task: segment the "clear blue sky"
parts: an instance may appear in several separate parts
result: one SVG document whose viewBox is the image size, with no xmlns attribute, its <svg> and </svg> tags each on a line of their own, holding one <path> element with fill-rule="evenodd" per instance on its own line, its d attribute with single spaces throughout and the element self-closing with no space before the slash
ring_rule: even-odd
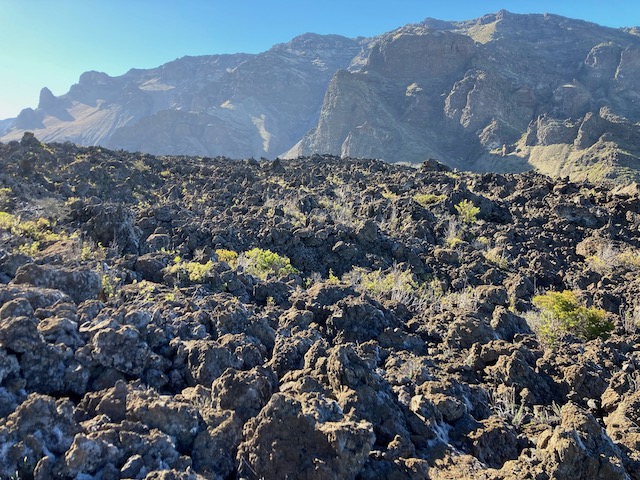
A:
<svg viewBox="0 0 640 480">
<path fill-rule="evenodd" d="M 449 20 L 470 19 L 503 9 L 518 13 L 552 13 L 586 20 L 613 27 L 640 25 L 640 0 L 513 0 L 509 1 L 475 0 L 450 1 L 436 0 L 327 0 L 313 1 L 297 0 L 224 0 L 0 0 L 0 119 L 16 116 L 23 107 L 36 107 L 40 89 L 47 85 L 56 96 L 66 93 L 84 71 L 99 70 L 113 76 L 122 74 L 131 68 L 151 68 L 182 56 L 237 52 L 258 53 L 305 32 L 334 33 L 351 37 L 377 35 L 408 23 L 418 22 L 427 17 Z"/>
</svg>

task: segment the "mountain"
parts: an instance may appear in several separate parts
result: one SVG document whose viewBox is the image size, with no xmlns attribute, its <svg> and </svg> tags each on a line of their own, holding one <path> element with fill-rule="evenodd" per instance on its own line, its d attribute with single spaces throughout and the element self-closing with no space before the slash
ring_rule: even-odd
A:
<svg viewBox="0 0 640 480">
<path fill-rule="evenodd" d="M 378 37 L 359 70 L 338 72 L 329 85 L 318 124 L 287 154 L 292 157 L 319 152 L 357 157 L 375 157 L 395 161 L 416 162 L 431 156 L 458 167 L 480 171 L 511 171 L 535 167 L 544 172 L 598 178 L 625 175 L 637 179 L 640 165 L 639 121 L 640 117 L 640 39 L 635 30 L 617 30 L 553 15 L 517 15 L 502 11 L 475 20 L 463 22 L 445 22 L 429 19 L 419 24 L 407 26 Z"/>
<path fill-rule="evenodd" d="M 240 54 L 182 58 L 152 70 L 133 70 L 115 79 L 99 72 L 86 72 L 67 94 L 56 97 L 43 88 L 38 109 L 24 109 L 0 141 L 18 140 L 25 131 L 34 131 L 41 141 L 70 141 L 161 154 L 224 155 L 237 158 L 308 156 L 317 153 L 415 163 L 431 157 L 458 168 L 479 171 L 517 172 L 535 168 L 550 175 L 593 179 L 640 180 L 640 37 L 637 29 L 614 29 L 554 15 L 521 15 L 502 11 L 473 20 L 453 23 L 430 19 L 364 40 L 307 34 L 257 55 Z"/>
<path fill-rule="evenodd" d="M 25 131 L 33 131 L 42 141 L 70 141 L 86 145 L 98 145 L 156 153 L 243 157 L 267 155 L 273 157 L 291 148 L 316 121 L 327 85 L 336 70 L 347 67 L 352 59 L 360 50 L 359 42 L 335 35 L 305 34 L 258 55 L 239 54 L 185 57 L 151 70 L 132 70 L 117 78 L 98 72 L 85 72 L 65 96 L 55 97 L 46 87 L 41 91 L 38 109 L 25 109 L 18 116 L 11 131 L 0 139 L 4 141 L 19 139 Z"/>
</svg>

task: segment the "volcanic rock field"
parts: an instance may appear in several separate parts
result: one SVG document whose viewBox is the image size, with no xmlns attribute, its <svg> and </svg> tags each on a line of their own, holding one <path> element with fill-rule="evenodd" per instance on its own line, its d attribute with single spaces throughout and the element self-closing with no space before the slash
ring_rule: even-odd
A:
<svg viewBox="0 0 640 480">
<path fill-rule="evenodd" d="M 637 186 L 577 183 L 536 174 L 477 174 L 454 171 L 432 160 L 413 166 L 319 155 L 288 160 L 269 160 L 158 156 L 62 143 L 44 144 L 29 133 L 20 140 L 0 145 L 0 476 L 4 479 L 471 479 L 640 479 L 640 198 Z"/>
</svg>

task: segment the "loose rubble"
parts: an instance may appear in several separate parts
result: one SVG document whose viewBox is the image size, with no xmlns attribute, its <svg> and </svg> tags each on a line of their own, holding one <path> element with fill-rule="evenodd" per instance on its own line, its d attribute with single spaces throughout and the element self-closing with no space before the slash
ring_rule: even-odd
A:
<svg viewBox="0 0 640 480">
<path fill-rule="evenodd" d="M 418 168 L 327 156 L 270 161 L 154 156 L 66 144 L 42 144 L 28 134 L 23 141 L 0 144 L 0 387 L 0 478 L 197 479 L 324 478 L 640 479 L 640 198 L 636 187 L 612 189 L 607 185 L 577 184 L 532 173 L 508 175 L 457 173 L 431 161 Z M 551 345 L 535 326 L 533 297 L 545 291 L 573 290 L 585 305 L 601 309 L 614 328 L 608 335 L 585 341 L 568 332 Z M 243 253 L 255 248 L 272 252 L 267 267 L 256 268 Z M 460 211 L 463 199 L 480 209 L 465 221 Z M 21 159 L 29 159 L 30 169 L 20 167 Z M 291 264 L 272 265 L 286 257 Z"/>
</svg>

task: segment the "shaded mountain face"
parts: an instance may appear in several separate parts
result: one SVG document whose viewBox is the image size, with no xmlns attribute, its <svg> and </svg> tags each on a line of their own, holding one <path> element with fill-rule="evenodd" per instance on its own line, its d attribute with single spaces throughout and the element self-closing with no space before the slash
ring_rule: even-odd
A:
<svg viewBox="0 0 640 480">
<path fill-rule="evenodd" d="M 340 36 L 307 34 L 257 55 L 244 54 L 185 57 L 151 70 L 132 70 L 118 78 L 97 72 L 86 72 L 67 94 L 55 98 L 47 88 L 42 89 L 38 109 L 24 109 L 15 121 L 14 128 L 0 139 L 6 141 L 20 138 L 25 131 L 34 131 L 43 141 L 71 141 L 86 145 L 98 145 L 153 153 L 243 157 L 268 155 L 272 157 L 291 148 L 316 121 L 326 88 L 336 70 L 347 67 L 360 48 L 357 42 Z"/>
<path fill-rule="evenodd" d="M 151 70 L 133 70 L 116 79 L 97 72 L 86 72 L 67 94 L 57 98 L 44 88 L 37 110 L 25 109 L 0 141 L 19 139 L 25 131 L 33 131 L 45 141 L 64 140 L 154 153 L 206 155 L 288 157 L 318 153 L 419 163 L 430 156 L 455 167 L 480 171 L 516 172 L 535 168 L 551 175 L 571 175 L 575 178 L 637 180 L 640 161 L 639 129 L 640 111 L 640 39 L 635 29 L 619 30 L 552 15 L 518 15 L 503 11 L 461 23 L 428 19 L 370 39 L 353 40 L 337 36 L 303 35 L 261 54 L 186 57 Z"/>
</svg>

